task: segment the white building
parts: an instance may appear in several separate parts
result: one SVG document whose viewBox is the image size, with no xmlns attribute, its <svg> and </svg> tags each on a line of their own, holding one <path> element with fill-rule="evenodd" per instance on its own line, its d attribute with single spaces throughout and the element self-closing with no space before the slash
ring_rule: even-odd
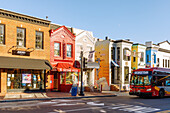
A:
<svg viewBox="0 0 170 113">
<path fill-rule="evenodd" d="M 82 29 L 73 28 L 73 33 L 74 33 L 76 37 L 75 46 L 75 60 L 81 62 L 80 56 L 80 52 L 83 51 L 83 56 L 88 59 L 89 53 L 90 51 L 94 51 L 95 49 L 95 45 L 96 39 L 97 38 L 93 37 L 93 33 L 89 31 L 81 30 Z M 89 85 L 93 86 L 94 84 L 95 69 L 89 68 L 88 69 L 84 69 L 83 74 L 83 80 L 84 86 L 91 86 Z M 93 54 L 93 58 L 92 56 L 91 62 L 95 62 L 94 56 Z"/>
</svg>

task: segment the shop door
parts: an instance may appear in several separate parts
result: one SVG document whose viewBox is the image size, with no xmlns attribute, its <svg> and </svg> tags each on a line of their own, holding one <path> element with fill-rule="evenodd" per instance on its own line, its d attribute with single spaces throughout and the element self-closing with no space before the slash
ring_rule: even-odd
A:
<svg viewBox="0 0 170 113">
<path fill-rule="evenodd" d="M 58 76 L 56 72 L 54 75 L 54 86 L 53 86 L 55 91 L 58 91 L 58 84 L 59 86 L 58 81 Z"/>
</svg>

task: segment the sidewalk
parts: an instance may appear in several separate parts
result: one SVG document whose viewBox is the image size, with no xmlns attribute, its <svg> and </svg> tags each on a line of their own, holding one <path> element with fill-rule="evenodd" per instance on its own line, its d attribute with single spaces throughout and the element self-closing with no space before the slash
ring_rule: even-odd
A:
<svg viewBox="0 0 170 113">
<path fill-rule="evenodd" d="M 85 96 L 78 96 L 80 95 L 75 96 L 71 96 L 71 93 L 55 92 L 40 92 L 36 93 L 8 93 L 4 95 L 2 94 L 0 94 L 0 102 L 10 102 L 25 101 L 40 100 L 45 100 L 60 99 L 73 99 L 88 98 L 103 97 L 112 97 L 117 96 L 113 93 L 109 92 L 99 93 L 101 92 L 84 92 Z"/>
</svg>

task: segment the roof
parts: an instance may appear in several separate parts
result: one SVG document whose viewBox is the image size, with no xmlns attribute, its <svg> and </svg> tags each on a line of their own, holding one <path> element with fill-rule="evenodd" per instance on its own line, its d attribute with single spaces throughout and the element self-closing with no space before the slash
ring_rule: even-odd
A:
<svg viewBox="0 0 170 113">
<path fill-rule="evenodd" d="M 170 43 L 168 40 L 161 42 L 156 45 L 159 45 L 166 42 L 169 44 L 170 44 Z"/>
<path fill-rule="evenodd" d="M 132 41 L 124 40 L 115 40 L 114 43 L 124 42 L 132 44 L 134 43 Z"/>
<path fill-rule="evenodd" d="M 51 21 L 48 20 L 42 19 L 35 17 L 22 14 L 10 11 L 2 9 L 0 9 L 0 17 L 7 18 L 15 20 L 27 22 L 35 24 L 43 25 L 44 26 L 49 26 Z"/>
</svg>

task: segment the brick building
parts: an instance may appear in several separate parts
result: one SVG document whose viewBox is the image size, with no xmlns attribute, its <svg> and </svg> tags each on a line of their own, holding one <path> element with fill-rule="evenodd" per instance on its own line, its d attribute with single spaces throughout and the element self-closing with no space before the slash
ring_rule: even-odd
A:
<svg viewBox="0 0 170 113">
<path fill-rule="evenodd" d="M 50 58 L 50 38 L 49 34 L 50 26 L 50 21 L 29 16 L 1 9 L 0 10 L 0 64 L 0 91 L 1 93 L 14 92 L 19 92 L 27 90 L 36 90 L 45 89 L 45 84 L 46 72 L 52 68 L 49 62 Z"/>
<path fill-rule="evenodd" d="M 80 70 L 74 67 L 73 65 L 75 61 L 75 37 L 69 30 L 69 29 L 64 26 L 62 26 L 55 29 L 53 30 L 52 28 L 51 33 L 51 39 L 50 58 L 50 63 L 52 64 L 53 68 L 53 69 L 50 74 L 49 78 L 51 82 L 50 87 L 53 90 L 58 90 L 62 92 L 69 92 L 72 86 L 72 84 L 78 84 L 79 72 Z M 51 26 L 59 26 L 54 24 Z"/>
</svg>

